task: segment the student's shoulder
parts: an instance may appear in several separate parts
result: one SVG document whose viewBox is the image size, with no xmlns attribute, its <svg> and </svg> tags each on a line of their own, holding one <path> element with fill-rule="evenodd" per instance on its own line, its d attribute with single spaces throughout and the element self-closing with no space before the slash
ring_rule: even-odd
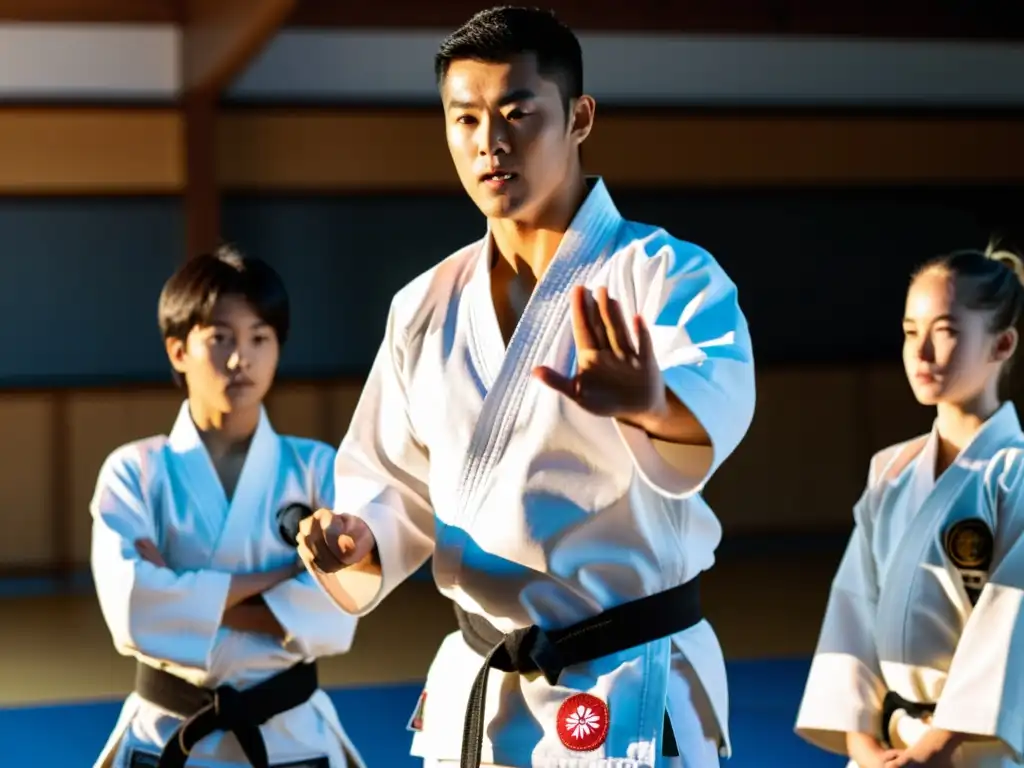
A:
<svg viewBox="0 0 1024 768">
<path fill-rule="evenodd" d="M 987 487 L 1001 494 L 1012 493 L 1015 499 L 1020 494 L 1024 494 L 1024 434 L 1017 434 L 996 451 L 985 470 L 985 479 Z M 1024 508 L 1019 511 L 1024 515 Z"/>
<path fill-rule="evenodd" d="M 312 468 L 318 468 L 331 470 L 336 456 L 336 448 L 326 442 L 313 438 L 286 434 L 279 436 L 286 449 L 294 460 L 302 466 Z"/>
<path fill-rule="evenodd" d="M 160 434 L 134 440 L 117 447 L 107 455 L 100 469 L 100 484 L 118 479 L 125 481 L 140 481 L 145 477 L 153 474 L 153 468 L 162 462 L 162 456 L 167 446 L 169 436 Z"/>
<path fill-rule="evenodd" d="M 924 433 L 889 445 L 875 452 L 870 459 L 869 466 L 868 481 L 870 486 L 880 486 L 894 482 L 900 478 L 923 448 L 930 434 Z"/>
</svg>

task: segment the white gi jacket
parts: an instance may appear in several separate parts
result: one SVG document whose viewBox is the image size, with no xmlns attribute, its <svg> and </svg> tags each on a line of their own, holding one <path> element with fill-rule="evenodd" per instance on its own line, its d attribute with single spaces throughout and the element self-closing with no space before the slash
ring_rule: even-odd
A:
<svg viewBox="0 0 1024 768">
<path fill-rule="evenodd" d="M 756 398 L 751 343 L 735 286 L 710 254 L 655 227 L 623 219 L 600 179 L 596 181 L 527 305 L 506 352 L 490 294 L 490 235 L 455 253 L 399 291 L 391 306 L 385 336 L 336 462 L 337 511 L 365 519 L 378 543 L 383 577 L 346 570 L 319 578 L 326 591 L 345 590 L 365 615 L 432 555 L 435 580 L 442 593 L 504 632 L 534 624 L 547 628 L 567 626 L 607 608 L 684 583 L 712 566 L 721 525 L 698 492 L 736 447 L 751 423 Z M 675 636 L 565 671 L 556 687 L 541 677 L 490 672 L 482 761 L 512 766 L 591 765 L 596 758 L 628 758 L 650 766 L 660 753 L 665 706 L 674 719 L 690 704 L 684 677 L 691 663 L 715 713 L 704 726 L 728 753 L 726 673 L 719 643 L 709 624 L 705 621 Z M 576 284 L 606 286 L 627 317 L 643 313 L 668 387 L 694 412 L 711 436 L 712 448 L 656 443 L 640 430 L 586 412 L 529 375 L 538 364 L 570 374 L 575 363 L 568 294 Z M 456 632 L 444 641 L 429 672 L 422 730 L 413 738 L 413 755 L 458 760 L 468 693 L 482 661 Z M 585 753 L 565 746 L 557 734 L 558 707 L 577 691 L 595 695 L 611 712 L 604 744 Z"/>
<path fill-rule="evenodd" d="M 118 652 L 170 672 L 197 686 L 246 688 L 300 662 L 348 651 L 353 640 L 357 620 L 336 611 L 307 573 L 281 583 L 262 594 L 267 605 L 290 636 L 283 642 L 269 636 L 233 631 L 220 626 L 232 574 L 269 570 L 294 562 L 297 553 L 278 534 L 276 512 L 291 503 L 303 503 L 314 509 L 333 503 L 333 448 L 317 441 L 276 434 L 263 411 L 230 504 L 185 402 L 169 436 L 156 436 L 121 446 L 108 457 L 100 472 L 91 507 L 93 526 L 91 565 L 101 609 Z M 318 691 L 306 704 L 272 718 L 261 729 L 272 765 L 328 755 L 332 768 L 362 765 L 326 693 Z M 131 693 L 96 765 L 124 766 L 132 749 L 156 754 L 182 721 Z M 197 743 L 188 764 L 221 768 L 249 766 L 233 734 L 214 733 Z M 142 537 L 155 542 L 169 568 L 159 568 L 139 558 L 133 542 Z"/>
<path fill-rule="evenodd" d="M 827 750 L 845 755 L 845 732 L 881 733 L 882 698 L 890 690 L 914 703 L 937 703 L 931 726 L 992 738 L 963 745 L 955 755 L 958 768 L 993 768 L 1021 764 L 1024 742 L 1024 619 L 1020 609 L 1024 580 L 1024 439 L 1013 403 L 1006 403 L 990 418 L 956 460 L 936 481 L 937 431 L 885 449 L 873 457 L 866 489 L 854 509 L 855 528 L 834 581 L 796 725 L 798 735 Z M 889 730 L 892 745 L 901 749 L 917 741 L 930 724 L 901 710 L 893 716 Z M 984 585 L 974 605 L 966 587 Z M 978 564 L 987 555 L 992 562 Z"/>
</svg>

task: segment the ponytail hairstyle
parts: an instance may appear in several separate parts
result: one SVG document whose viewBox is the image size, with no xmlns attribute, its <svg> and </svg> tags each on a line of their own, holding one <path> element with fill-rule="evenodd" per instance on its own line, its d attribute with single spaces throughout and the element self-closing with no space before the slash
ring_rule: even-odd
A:
<svg viewBox="0 0 1024 768">
<path fill-rule="evenodd" d="M 956 251 L 933 259 L 923 265 L 914 275 L 914 280 L 923 273 L 934 270 L 948 274 L 955 280 L 957 302 L 970 311 L 986 312 L 989 316 L 988 331 L 998 334 L 1010 329 L 1016 329 L 1024 311 L 1024 260 L 1016 253 L 1008 249 L 999 247 L 998 241 L 992 240 L 984 251 L 973 249 Z M 1003 371 L 1008 372 L 1009 360 Z"/>
</svg>

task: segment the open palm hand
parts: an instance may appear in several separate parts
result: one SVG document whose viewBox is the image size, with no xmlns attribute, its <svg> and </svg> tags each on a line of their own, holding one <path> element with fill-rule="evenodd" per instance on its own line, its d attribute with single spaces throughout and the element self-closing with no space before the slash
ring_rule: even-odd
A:
<svg viewBox="0 0 1024 768">
<path fill-rule="evenodd" d="M 592 414 L 629 421 L 644 415 L 663 411 L 666 407 L 666 392 L 664 382 L 654 354 L 650 334 L 642 318 L 638 315 L 633 318 L 634 344 L 619 302 L 609 297 L 607 289 L 603 287 L 592 293 L 582 286 L 576 286 L 571 295 L 572 325 L 577 357 L 577 373 L 571 379 L 545 366 L 534 369 L 534 375 L 550 387 L 566 396 Z"/>
</svg>

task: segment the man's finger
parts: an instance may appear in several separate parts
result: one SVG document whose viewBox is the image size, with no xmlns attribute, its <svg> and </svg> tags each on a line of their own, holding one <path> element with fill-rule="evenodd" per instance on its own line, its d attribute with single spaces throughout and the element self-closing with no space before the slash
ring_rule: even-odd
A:
<svg viewBox="0 0 1024 768">
<path fill-rule="evenodd" d="M 314 565 L 323 572 L 332 573 L 342 568 L 344 564 L 332 549 L 329 539 L 330 535 L 330 525 L 322 526 L 322 520 L 326 517 L 330 520 L 333 516 L 328 510 L 326 516 L 319 511 L 309 518 L 308 532 L 299 539 L 300 550 L 304 548 L 308 551 Z"/>
<path fill-rule="evenodd" d="M 310 542 L 322 534 L 322 528 L 315 515 L 308 516 L 300 521 L 298 532 L 296 537 L 297 543 L 309 545 Z"/>
<path fill-rule="evenodd" d="M 592 331 L 597 349 L 610 349 L 610 345 L 607 332 L 603 321 L 601 315 L 595 295 L 590 290 L 584 290 L 585 301 L 587 317 Z"/>
<path fill-rule="evenodd" d="M 331 509 L 321 508 L 316 510 L 313 514 L 306 519 L 316 522 L 322 529 L 326 529 L 332 522 L 336 516 Z"/>
<path fill-rule="evenodd" d="M 576 286 L 572 291 L 570 296 L 573 337 L 578 350 L 599 350 L 599 340 L 594 327 L 588 303 L 590 301 L 589 292 L 581 286 Z"/>
<path fill-rule="evenodd" d="M 637 354 L 642 364 L 652 364 L 656 362 L 651 334 L 642 315 L 637 314 L 634 318 L 634 331 L 637 338 Z"/>
<path fill-rule="evenodd" d="M 300 520 L 298 530 L 297 539 L 309 536 L 313 528 L 317 523 L 314 516 L 310 515 Z"/>
<path fill-rule="evenodd" d="M 597 306 L 609 344 L 616 355 L 620 357 L 633 356 L 635 352 L 619 302 L 609 297 L 607 288 L 602 287 L 597 290 L 596 298 Z"/>
<path fill-rule="evenodd" d="M 356 535 L 353 544 L 353 550 L 350 556 L 353 558 L 353 562 L 360 562 L 372 553 L 376 543 L 374 536 L 368 527 L 362 527 Z"/>
<path fill-rule="evenodd" d="M 335 515 L 324 533 L 324 539 L 332 554 L 342 565 L 352 565 L 359 559 L 356 555 L 357 543 L 353 535 L 364 534 L 364 539 L 367 532 L 365 525 L 345 515 Z"/>
<path fill-rule="evenodd" d="M 552 369 L 546 366 L 540 366 L 533 369 L 533 376 L 549 387 L 569 398 L 575 401 L 578 399 L 578 392 L 577 379 L 573 378 L 568 378 Z"/>
</svg>

